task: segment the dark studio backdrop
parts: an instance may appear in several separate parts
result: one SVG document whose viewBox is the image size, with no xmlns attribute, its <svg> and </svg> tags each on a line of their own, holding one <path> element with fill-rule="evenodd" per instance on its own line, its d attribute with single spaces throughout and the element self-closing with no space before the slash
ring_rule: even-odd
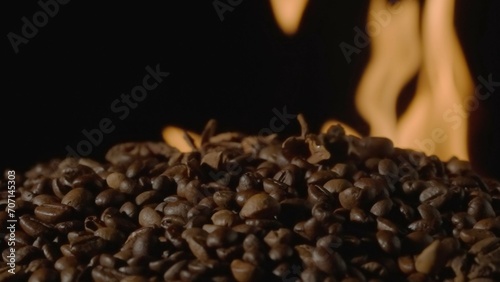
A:
<svg viewBox="0 0 500 282">
<path fill-rule="evenodd" d="M 84 1 L 42 1 L 10 1 L 3 10 L 3 68 L 0 161 L 1 168 L 27 169 L 37 162 L 65 156 L 69 147 L 77 151 L 79 142 L 90 139 L 82 132 L 101 130 L 102 138 L 87 151 L 90 158 L 101 159 L 111 146 L 121 142 L 147 140 L 161 140 L 161 129 L 167 125 L 176 125 L 199 133 L 210 118 L 218 120 L 218 131 L 235 130 L 255 134 L 267 127 L 275 112 L 303 113 L 313 131 L 317 131 L 326 119 L 335 118 L 352 125 L 364 134 L 368 133 L 368 127 L 355 110 L 352 93 L 369 54 L 369 47 L 352 56 L 352 62 L 347 62 L 339 47 L 340 42 L 353 43 L 355 26 L 363 29 L 368 1 L 310 1 L 296 37 L 288 38 L 278 29 L 267 1 L 214 1 L 138 1 L 115 4 Z M 499 1 L 473 1 L 459 0 L 457 4 L 457 28 L 474 77 L 491 75 L 494 81 L 500 81 L 500 42 Z M 500 158 L 500 117 L 498 113 L 500 88 L 497 84 L 489 98 L 481 102 L 478 109 L 472 112 L 470 139 L 473 166 L 483 174 L 500 178 L 495 159 Z M 150 73 L 156 73 L 156 79 L 147 80 L 150 90 L 137 101 L 126 102 L 126 96 Z M 293 120 L 280 134 L 299 134 L 300 128 Z M 33 23 L 34 17 L 46 24 L 34 31 L 24 27 L 27 21 Z M 230 5 L 220 18 L 214 7 L 214 2 Z M 41 3 L 51 3 L 52 15 L 43 16 Z M 11 35 L 23 36 L 23 28 L 31 38 Z M 12 46 L 11 40 L 16 40 L 16 47 Z"/>
</svg>

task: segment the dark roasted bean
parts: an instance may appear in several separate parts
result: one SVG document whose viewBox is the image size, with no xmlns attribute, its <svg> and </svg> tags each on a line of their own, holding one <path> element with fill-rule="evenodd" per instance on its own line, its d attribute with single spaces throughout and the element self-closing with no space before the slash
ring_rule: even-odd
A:
<svg viewBox="0 0 500 282">
<path fill-rule="evenodd" d="M 43 204 L 36 207 L 34 211 L 35 216 L 39 219 L 45 222 L 50 223 L 56 223 L 70 219 L 72 216 L 74 211 L 72 207 L 62 204 L 56 203 L 51 204 Z"/>
<path fill-rule="evenodd" d="M 214 122 L 209 123 L 203 132 L 201 145 L 185 134 L 192 152 L 181 152 L 163 142 L 130 142 L 113 146 L 102 161 L 85 158 L 67 158 L 38 164 L 24 173 L 16 173 L 17 188 L 13 195 L 6 189 L 0 189 L 0 229 L 9 231 L 2 234 L 2 260 L 8 264 L 0 269 L 0 281 L 139 281 L 150 282 L 173 281 L 344 281 L 496 281 L 500 274 L 500 181 L 485 178 L 473 171 L 469 162 L 453 158 L 443 162 L 436 156 L 408 149 L 395 148 L 391 140 L 383 137 L 358 137 L 347 135 L 341 126 L 334 126 L 320 134 L 311 134 L 304 118 L 299 115 L 301 136 L 291 136 L 281 141 L 278 135 L 252 136 L 231 132 L 216 134 Z M 0 180 L 0 187 L 5 188 L 12 177 L 7 170 Z M 8 261 L 14 261 L 16 274 L 10 277 Z"/>
</svg>

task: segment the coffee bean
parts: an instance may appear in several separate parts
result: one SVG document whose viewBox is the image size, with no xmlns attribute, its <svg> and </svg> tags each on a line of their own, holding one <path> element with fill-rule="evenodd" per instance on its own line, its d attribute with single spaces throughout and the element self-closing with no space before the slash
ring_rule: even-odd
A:
<svg viewBox="0 0 500 282">
<path fill-rule="evenodd" d="M 121 183 L 126 177 L 123 173 L 117 172 L 111 172 L 106 178 L 106 182 L 109 187 L 115 189 L 119 189 Z"/>
<path fill-rule="evenodd" d="M 83 236 L 70 244 L 70 252 L 77 257 L 91 257 L 98 254 L 104 250 L 105 250 L 108 244 L 105 240 L 97 236 Z"/>
<path fill-rule="evenodd" d="M 42 259 L 35 259 L 29 262 L 28 266 L 26 268 L 26 272 L 34 272 L 41 268 L 51 268 L 52 264 L 49 260 L 41 258 Z"/>
<path fill-rule="evenodd" d="M 58 271 L 60 272 L 65 269 L 70 268 L 76 267 L 78 265 L 78 261 L 76 257 L 72 256 L 61 256 L 61 257 L 57 259 L 54 263 L 54 268 Z"/>
<path fill-rule="evenodd" d="M 316 247 L 312 253 L 312 259 L 316 266 L 320 269 L 326 273 L 331 274 L 343 274 L 346 270 L 346 264 L 342 257 L 336 252 L 330 249 L 322 247 Z"/>
<path fill-rule="evenodd" d="M 241 282 L 248 282 L 257 280 L 258 272 L 257 266 L 241 260 L 240 259 L 236 259 L 231 262 L 231 272 L 236 281 Z"/>
<path fill-rule="evenodd" d="M 399 253 L 401 249 L 401 242 L 400 240 L 393 232 L 385 230 L 381 230 L 376 233 L 376 236 L 378 243 L 382 250 L 389 254 L 394 255 L 400 254 Z"/>
<path fill-rule="evenodd" d="M 119 212 L 126 215 L 130 218 L 133 219 L 137 218 L 138 215 L 140 211 L 138 207 L 138 206 L 131 202 L 126 202 L 121 205 Z"/>
<path fill-rule="evenodd" d="M 264 193 L 259 193 L 249 198 L 246 202 L 242 208 L 240 212 L 240 216 L 244 218 L 271 218 L 279 214 L 280 208 L 280 204 L 275 199 Z"/>
<path fill-rule="evenodd" d="M 340 192 L 339 197 L 340 204 L 345 208 L 347 209 L 351 209 L 356 207 L 360 207 L 364 202 L 366 195 L 363 189 L 356 187 L 350 187 Z"/>
<path fill-rule="evenodd" d="M 56 203 L 51 204 L 43 204 L 36 207 L 34 211 L 35 216 L 39 219 L 45 222 L 50 223 L 56 223 L 70 219 L 73 215 L 74 211 L 72 207 L 62 204 Z"/>
<path fill-rule="evenodd" d="M 52 234 L 53 232 L 53 227 L 39 220 L 32 216 L 28 215 L 23 215 L 19 217 L 20 226 L 24 232 L 33 237 L 44 236 L 48 236 Z"/>
<path fill-rule="evenodd" d="M 95 204 L 98 206 L 102 207 L 115 206 L 119 206 L 123 204 L 126 200 L 126 196 L 122 193 L 115 189 L 110 188 L 101 192 L 96 196 L 95 200 Z"/>
<path fill-rule="evenodd" d="M 207 235 L 206 244 L 208 247 L 212 248 L 225 247 L 232 244 L 238 239 L 238 235 L 236 231 L 233 230 L 229 227 L 224 226 L 220 226 L 211 232 Z"/>
<path fill-rule="evenodd" d="M 277 245 L 272 246 L 270 250 L 269 251 L 269 258 L 274 261 L 282 261 L 293 255 L 293 250 L 289 245 L 285 244 L 275 244 Z"/>
<path fill-rule="evenodd" d="M 92 193 L 87 190 L 83 188 L 74 188 L 65 195 L 61 200 L 61 204 L 63 204 L 71 207 L 80 212 L 87 210 L 91 206 L 94 201 L 94 199 Z"/>
<path fill-rule="evenodd" d="M 378 163 L 378 171 L 381 175 L 385 175 L 395 179 L 399 174 L 399 170 L 397 165 L 390 159 L 385 158 L 385 159 L 380 160 Z"/>
<path fill-rule="evenodd" d="M 214 193 L 213 198 L 214 202 L 221 208 L 227 209 L 231 209 L 236 207 L 236 193 L 233 191 L 218 191 Z"/>
<path fill-rule="evenodd" d="M 211 219 L 214 224 L 220 226 L 226 226 L 230 227 L 235 225 L 241 222 L 237 214 L 236 214 L 231 211 L 224 209 L 216 212 L 212 215 Z"/>
<path fill-rule="evenodd" d="M 486 218 L 490 218 L 495 217 L 495 212 L 489 201 L 482 197 L 475 197 L 469 202 L 467 212 L 469 214 L 477 221 Z"/>
<path fill-rule="evenodd" d="M 405 274 L 410 274 L 416 271 L 415 266 L 414 258 L 411 256 L 402 256 L 398 258 L 398 264 L 400 271 L 404 273 Z"/>
<path fill-rule="evenodd" d="M 30 279 L 29 277 L 28 282 L 49 281 L 55 281 L 59 280 L 59 273 L 53 269 L 44 267 L 45 268 L 40 268 L 31 274 Z"/>
<path fill-rule="evenodd" d="M 149 227 L 160 226 L 162 218 L 160 214 L 152 208 L 150 207 L 144 207 L 140 212 L 138 216 L 138 220 L 140 225 L 144 227 Z"/>
<path fill-rule="evenodd" d="M 323 186 L 329 193 L 339 193 L 348 188 L 353 186 L 352 183 L 345 179 L 339 178 L 334 178 L 336 179 L 332 179 L 326 182 Z"/>
<path fill-rule="evenodd" d="M 370 212 L 376 216 L 378 216 L 382 217 L 388 214 L 391 210 L 393 206 L 393 203 L 391 199 L 383 199 L 377 202 L 371 207 Z"/>
<path fill-rule="evenodd" d="M 42 251 L 44 255 L 47 259 L 48 261 L 53 262 L 55 261 L 62 255 L 58 246 L 56 243 L 47 243 L 42 246 Z"/>
<path fill-rule="evenodd" d="M 301 135 L 279 140 L 276 134 L 265 136 L 247 136 L 237 133 L 215 133 L 213 125 L 206 130 L 202 144 L 198 145 L 188 137 L 194 151 L 182 153 L 163 143 L 133 142 L 117 145 L 110 149 L 103 162 L 88 158 L 55 160 L 45 164 L 40 163 L 25 173 L 16 173 L 17 188 L 14 210 L 19 221 L 19 229 L 2 236 L 6 243 L 16 243 L 16 276 L 7 276 L 6 268 L 0 268 L 0 276 L 21 281 L 49 279 L 55 272 L 58 281 L 273 281 L 277 280 L 304 281 L 464 281 L 494 280 L 500 272 L 498 207 L 500 182 L 482 177 L 470 169 L 470 163 L 453 158 L 445 162 L 432 155 L 395 147 L 391 140 L 381 137 L 356 137 L 347 135 L 339 125 L 319 134 L 312 134 L 300 115 Z M 0 229 L 9 230 L 8 213 L 0 210 Z M 9 193 L 0 191 L 0 207 L 7 209 Z M 3 244 L 2 259 L 9 262 L 10 246 Z M 0 186 L 4 188 L 10 175 L 4 173 Z"/>
<path fill-rule="evenodd" d="M 484 229 L 462 229 L 459 234 L 459 238 L 465 243 L 471 245 L 481 240 L 489 237 L 493 237 L 495 235 L 492 232 Z"/>
<path fill-rule="evenodd" d="M 58 204 L 60 201 L 60 199 L 56 196 L 48 194 L 41 194 L 32 198 L 31 202 L 36 206 L 39 206 L 45 204 Z"/>
</svg>

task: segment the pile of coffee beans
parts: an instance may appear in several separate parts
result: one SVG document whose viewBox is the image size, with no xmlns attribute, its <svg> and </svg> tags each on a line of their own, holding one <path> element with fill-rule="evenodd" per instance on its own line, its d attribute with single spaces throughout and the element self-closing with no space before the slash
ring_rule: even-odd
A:
<svg viewBox="0 0 500 282">
<path fill-rule="evenodd" d="M 186 140 L 194 149 L 186 154 L 164 143 L 149 141 L 118 144 L 109 149 L 103 162 L 88 158 L 63 158 L 37 164 L 28 171 L 16 173 L 15 214 L 17 220 L 15 233 L 8 232 L 8 172 L 1 179 L 0 227 L 3 264 L 0 268 L 0 281 L 239 281 L 500 281 L 500 181 L 482 177 L 472 170 L 469 162 L 455 158 L 444 160 L 412 150 L 395 147 L 391 140 L 381 137 L 358 137 L 347 135 L 339 124 L 320 134 L 311 133 L 301 115 L 297 118 L 302 130 L 296 135 L 281 140 L 277 135 L 255 136 L 234 132 L 217 133 L 215 120 L 208 121 L 198 146 L 186 133 Z M 8 265 L 12 248 L 16 251 L 14 272 Z"/>
</svg>

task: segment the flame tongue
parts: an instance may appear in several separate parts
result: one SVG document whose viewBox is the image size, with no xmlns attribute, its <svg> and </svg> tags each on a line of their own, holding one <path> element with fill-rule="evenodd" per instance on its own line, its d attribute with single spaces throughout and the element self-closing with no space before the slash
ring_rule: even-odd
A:
<svg viewBox="0 0 500 282">
<path fill-rule="evenodd" d="M 372 53 L 357 90 L 355 98 L 356 106 L 362 116 L 370 125 L 370 135 L 387 137 L 393 140 L 396 146 L 418 150 L 430 155 L 434 154 L 443 159 L 448 159 L 453 156 L 468 160 L 466 112 L 451 115 L 473 91 L 473 82 L 454 27 L 454 16 L 455 0 L 426 1 L 422 12 L 418 1 L 414 0 L 402 1 L 398 2 L 399 7 L 395 10 L 384 0 L 371 0 L 367 23 L 379 23 L 378 29 L 367 29 L 372 45 Z M 404 87 L 416 73 L 418 77 L 417 88 L 414 97 L 409 106 L 399 119 L 396 115 L 396 105 L 398 97 Z"/>
<path fill-rule="evenodd" d="M 296 33 L 298 29 L 304 11 L 307 4 L 308 0 L 270 0 L 271 7 L 273 11 L 275 19 L 277 23 L 281 29 L 286 35 L 290 36 Z"/>
<path fill-rule="evenodd" d="M 417 72 L 420 65 L 421 50 L 419 40 L 419 14 L 420 10 L 418 1 L 414 0 L 398 2 L 395 7 L 384 0 L 374 0 L 370 2 L 366 29 L 370 37 L 371 45 L 371 56 L 358 86 L 355 98 L 356 106 L 361 115 L 370 125 L 371 135 L 383 136 L 396 141 L 396 126 L 397 122 L 396 107 L 398 97 L 402 89 Z"/>
<path fill-rule="evenodd" d="M 441 158 L 448 159 L 454 156 L 465 160 L 469 158 L 467 146 L 467 134 L 468 128 L 466 116 L 462 115 L 458 122 L 451 120 L 448 115 L 454 111 L 456 106 L 461 104 L 473 91 L 473 82 L 467 64 L 454 28 L 454 12 L 455 0 L 444 0 L 440 1 L 427 1 L 423 11 L 422 36 L 423 59 L 417 88 L 414 99 L 407 110 L 399 121 L 397 130 L 398 134 L 396 138 L 398 145 L 418 149 L 430 154 L 435 154 Z"/>
</svg>

